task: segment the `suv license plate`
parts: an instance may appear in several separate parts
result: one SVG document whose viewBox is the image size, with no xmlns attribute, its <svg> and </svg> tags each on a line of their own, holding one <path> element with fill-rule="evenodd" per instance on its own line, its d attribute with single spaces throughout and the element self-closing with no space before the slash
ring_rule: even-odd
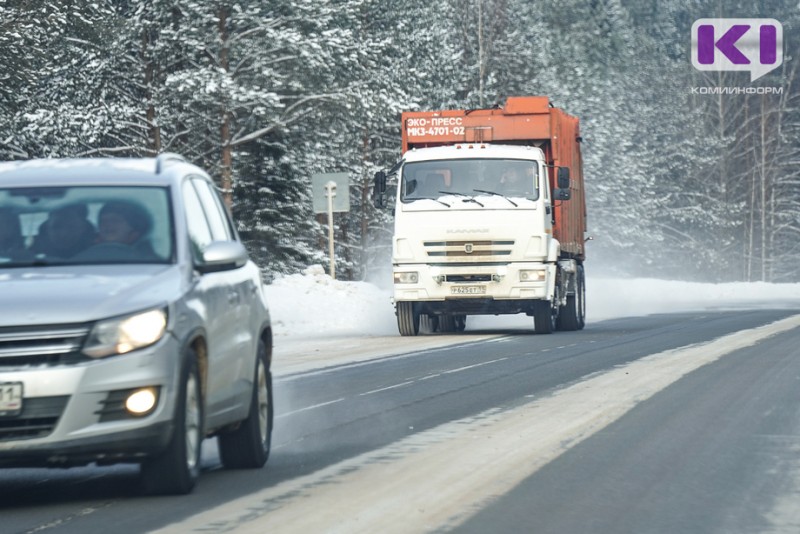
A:
<svg viewBox="0 0 800 534">
<path fill-rule="evenodd" d="M 23 384 L 20 382 L 13 382 L 11 383 L 0 383 L 0 417 L 16 416 L 20 414 L 22 410 L 23 394 Z"/>
<path fill-rule="evenodd" d="M 451 287 L 451 294 L 458 295 L 479 295 L 486 294 L 486 286 L 482 285 L 477 285 L 475 286 L 455 286 Z"/>
</svg>

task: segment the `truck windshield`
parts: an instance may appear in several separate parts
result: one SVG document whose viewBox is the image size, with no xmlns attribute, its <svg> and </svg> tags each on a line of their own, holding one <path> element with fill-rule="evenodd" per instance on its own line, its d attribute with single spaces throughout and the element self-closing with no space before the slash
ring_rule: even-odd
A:
<svg viewBox="0 0 800 534">
<path fill-rule="evenodd" d="M 167 188 L 158 187 L 137 187 L 103 186 L 99 187 L 46 187 L 0 188 L 0 268 L 33 266 L 129 263 L 168 263 L 173 260 L 174 252 L 172 222 Z"/>
<path fill-rule="evenodd" d="M 403 167 L 401 187 L 401 201 L 406 203 L 421 199 L 437 199 L 448 194 L 464 198 L 482 196 L 500 196 L 532 200 L 538 199 L 539 195 L 536 163 L 529 160 L 503 159 L 467 159 L 463 160 L 442 160 L 408 163 Z"/>
</svg>

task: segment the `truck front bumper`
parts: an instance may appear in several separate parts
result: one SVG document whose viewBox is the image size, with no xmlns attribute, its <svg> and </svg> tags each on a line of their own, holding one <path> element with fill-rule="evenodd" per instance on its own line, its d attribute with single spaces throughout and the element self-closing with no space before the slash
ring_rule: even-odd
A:
<svg viewBox="0 0 800 534">
<path fill-rule="evenodd" d="M 423 264 L 407 264 L 395 265 L 394 301 L 420 302 L 420 312 L 428 313 L 496 314 L 529 312 L 534 301 L 553 300 L 556 278 L 556 265 L 552 263 L 536 262 L 521 262 L 499 265 L 480 265 L 434 266 Z"/>
</svg>

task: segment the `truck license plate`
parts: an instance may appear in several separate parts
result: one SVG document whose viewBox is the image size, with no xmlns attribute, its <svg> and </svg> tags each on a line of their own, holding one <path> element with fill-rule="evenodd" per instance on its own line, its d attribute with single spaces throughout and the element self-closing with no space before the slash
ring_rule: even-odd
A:
<svg viewBox="0 0 800 534">
<path fill-rule="evenodd" d="M 482 285 L 476 285 L 474 286 L 455 286 L 451 287 L 451 294 L 458 295 L 479 295 L 486 294 L 486 286 Z"/>
<path fill-rule="evenodd" d="M 10 383 L 0 383 L 0 417 L 9 416 L 16 416 L 20 414 L 22 410 L 23 392 L 23 384 L 20 382 L 14 382 Z"/>
</svg>

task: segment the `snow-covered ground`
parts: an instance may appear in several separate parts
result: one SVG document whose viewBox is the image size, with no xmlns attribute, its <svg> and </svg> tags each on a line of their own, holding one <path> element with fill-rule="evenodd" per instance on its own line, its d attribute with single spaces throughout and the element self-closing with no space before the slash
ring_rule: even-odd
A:
<svg viewBox="0 0 800 534">
<path fill-rule="evenodd" d="M 301 338 L 336 335 L 354 335 L 377 336 L 398 334 L 389 292 L 367 282 L 349 282 L 334 280 L 319 266 L 312 266 L 303 273 L 279 278 L 266 288 L 276 336 Z M 780 307 L 800 307 L 800 284 L 738 283 L 710 284 L 650 279 L 589 278 L 587 282 L 587 322 L 630 316 L 638 316 L 659 313 L 710 309 L 775 306 Z M 468 330 L 511 321 L 512 328 L 531 321 L 522 315 L 493 318 L 469 317 Z"/>
<path fill-rule="evenodd" d="M 340 361 L 344 358 L 363 359 L 375 354 L 390 354 L 399 350 L 422 350 L 436 346 L 487 337 L 486 332 L 496 328 L 496 335 L 502 335 L 505 329 L 532 328 L 532 320 L 524 315 L 490 317 L 478 316 L 468 318 L 466 336 L 423 336 L 419 339 L 401 338 L 397 332 L 396 321 L 390 299 L 390 291 L 365 282 L 348 282 L 331 279 L 320 266 L 311 266 L 304 273 L 277 278 L 266 290 L 272 316 L 278 366 L 304 358 L 308 360 L 304 369 Z M 711 284 L 638 278 L 629 279 L 593 278 L 587 279 L 587 323 L 621 317 L 683 311 L 777 307 L 800 309 L 800 284 L 737 283 Z M 469 336 L 470 332 L 480 331 L 480 336 Z"/>
</svg>

